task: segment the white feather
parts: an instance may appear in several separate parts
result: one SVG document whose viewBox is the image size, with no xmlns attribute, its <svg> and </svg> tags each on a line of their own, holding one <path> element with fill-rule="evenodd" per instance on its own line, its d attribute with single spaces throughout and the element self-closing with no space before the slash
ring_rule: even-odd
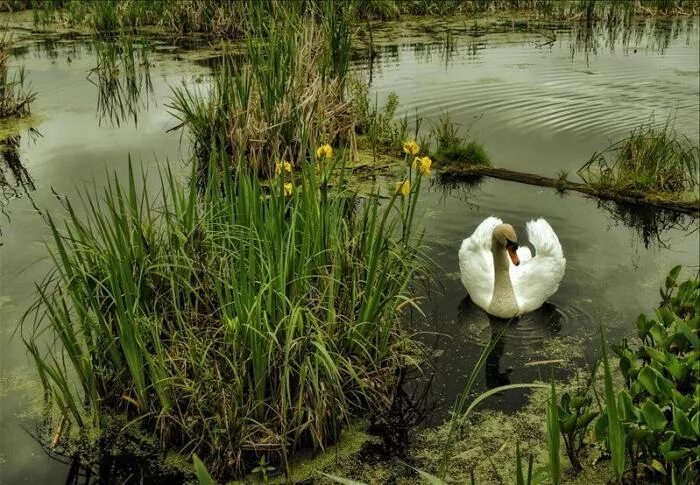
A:
<svg viewBox="0 0 700 485">
<path fill-rule="evenodd" d="M 471 300 L 477 305 L 485 309 L 489 306 L 493 295 L 494 279 L 494 268 L 491 247 L 492 234 L 495 227 L 502 224 L 502 220 L 492 216 L 484 220 L 475 230 L 471 237 L 463 240 L 459 253 L 461 279 L 470 296 Z"/>
<path fill-rule="evenodd" d="M 520 262 L 519 266 L 511 265 L 509 272 L 518 307 L 518 315 L 536 310 L 557 290 L 564 274 L 566 262 L 560 242 L 550 225 L 543 219 L 527 222 L 528 238 L 535 251 L 535 255 L 525 246 L 521 246 L 517 252 Z M 487 312 L 493 298 L 494 281 L 494 268 L 491 247 L 493 229 L 502 223 L 501 219 L 490 216 L 479 225 L 471 236 L 463 241 L 459 251 L 461 279 L 473 302 Z"/>
<path fill-rule="evenodd" d="M 518 266 L 511 266 L 510 275 L 517 302 L 521 314 L 530 312 L 538 308 L 557 291 L 565 271 L 566 261 L 564 257 L 562 248 L 557 236 L 551 226 L 543 219 L 527 222 L 528 239 L 535 249 L 535 256 L 525 263 Z"/>
</svg>

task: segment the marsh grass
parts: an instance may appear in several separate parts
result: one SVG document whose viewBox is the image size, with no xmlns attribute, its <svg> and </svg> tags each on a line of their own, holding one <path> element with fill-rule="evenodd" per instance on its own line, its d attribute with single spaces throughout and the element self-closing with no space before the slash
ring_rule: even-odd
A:
<svg viewBox="0 0 700 485">
<path fill-rule="evenodd" d="M 443 113 L 433 125 L 429 137 L 432 143 L 434 140 L 435 146 L 431 151 L 436 161 L 441 165 L 445 167 L 452 165 L 454 166 L 463 165 L 491 165 L 490 159 L 483 146 L 475 141 L 467 141 L 464 137 L 460 136 L 458 126 L 451 119 L 448 113 Z"/>
<path fill-rule="evenodd" d="M 413 305 L 410 282 L 424 268 L 418 248 L 420 238 L 403 225 L 414 197 L 399 205 L 396 193 L 388 201 L 327 189 L 311 161 L 292 174 L 284 173 L 266 184 L 248 170 L 212 170 L 206 192 L 199 194 L 193 184 L 181 185 L 170 171 L 161 172 L 159 201 L 136 187 L 147 184 L 145 175 L 138 177 L 131 171 L 125 185 L 115 179 L 101 192 L 83 192 L 81 208 L 65 201 L 65 221 L 47 216 L 53 236 L 51 251 L 55 268 L 37 288 L 38 299 L 23 323 L 24 337 L 58 421 L 67 420 L 84 433 L 100 427 L 104 415 L 117 413 L 154 435 L 165 448 L 199 455 L 217 477 L 243 474 L 263 457 L 285 470 L 289 454 L 300 447 L 320 448 L 335 440 L 352 415 L 388 405 L 396 369 L 415 362 L 416 346 L 401 329 L 401 309 Z M 291 195 L 285 195 L 287 183 L 292 184 Z M 341 188 L 342 179 L 331 183 Z"/>
<path fill-rule="evenodd" d="M 628 137 L 615 143 L 601 152 L 595 153 L 588 162 L 577 171 L 584 181 L 603 190 L 619 192 L 642 192 L 676 198 L 691 196 L 697 198 L 700 186 L 699 175 L 700 171 L 699 148 L 686 137 L 675 132 L 669 119 L 660 129 L 651 123 L 635 128 Z"/>
<path fill-rule="evenodd" d="M 10 117 L 22 117 L 30 114 L 30 106 L 37 95 L 29 88 L 24 69 L 21 67 L 13 73 L 10 72 L 9 60 L 11 45 L 11 39 L 8 33 L 4 32 L 0 34 L 0 119 Z"/>
<path fill-rule="evenodd" d="M 173 99 L 169 107 L 174 116 L 187 128 L 200 166 L 198 177 L 201 183 L 212 153 L 223 152 L 231 165 L 242 159 L 255 171 L 268 176 L 272 173 L 274 161 L 284 159 L 296 164 L 316 156 L 304 141 L 305 137 L 329 143 L 344 143 L 353 137 L 353 122 L 350 103 L 344 99 L 344 78 L 335 72 L 346 68 L 331 61 L 326 42 L 329 35 L 327 27 L 296 22 L 291 18 L 289 22 L 275 21 L 261 16 L 246 42 L 243 68 L 237 71 L 232 61 L 226 61 L 215 75 L 209 92 L 183 85 L 173 89 Z"/>
</svg>

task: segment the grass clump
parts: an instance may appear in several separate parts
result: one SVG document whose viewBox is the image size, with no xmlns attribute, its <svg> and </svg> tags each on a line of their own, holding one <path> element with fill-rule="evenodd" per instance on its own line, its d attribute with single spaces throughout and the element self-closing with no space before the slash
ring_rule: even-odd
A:
<svg viewBox="0 0 700 485">
<path fill-rule="evenodd" d="M 480 165 L 491 166 L 490 158 L 481 144 L 474 141 L 467 142 L 464 138 L 459 135 L 458 128 L 451 120 L 448 114 L 443 114 L 433 126 L 430 135 L 430 139 L 435 141 L 435 149 L 433 154 L 436 161 L 443 167 L 465 165 Z"/>
<path fill-rule="evenodd" d="M 595 153 L 591 158 L 578 172 L 584 181 L 603 190 L 618 192 L 639 192 L 662 195 L 673 198 L 681 198 L 688 195 L 697 197 L 700 182 L 698 176 L 700 168 L 699 155 L 699 148 L 686 137 L 678 134 L 673 129 L 669 121 L 660 129 L 649 123 L 634 129 L 628 137 L 615 143 L 599 153 Z"/>
<path fill-rule="evenodd" d="M 321 448 L 335 441 L 351 417 L 369 409 L 381 409 L 390 401 L 396 369 L 415 360 L 416 346 L 401 329 L 401 309 L 412 304 L 410 285 L 422 268 L 417 239 L 411 231 L 409 214 L 416 202 L 418 183 L 405 200 L 400 193 L 383 202 L 377 197 L 362 198 L 342 191 L 343 179 L 332 180 L 324 168 L 317 172 L 315 163 L 307 162 L 300 171 L 288 172 L 285 168 L 267 185 L 245 168 L 236 172 L 212 170 L 206 190 L 200 195 L 194 185 L 182 186 L 169 171 L 161 175 L 159 203 L 136 188 L 148 180 L 137 180 L 132 171 L 125 186 L 115 180 L 101 193 L 84 193 L 81 210 L 66 202 L 66 223 L 47 217 L 53 236 L 52 254 L 55 268 L 38 287 L 38 300 L 24 323 L 25 339 L 59 423 L 66 420 L 79 429 L 101 428 L 104 415 L 120 415 L 155 436 L 164 447 L 187 454 L 197 453 L 217 477 L 242 475 L 262 459 L 285 470 L 289 454 L 300 448 Z"/>
<path fill-rule="evenodd" d="M 215 76 L 210 91 L 206 93 L 183 85 L 174 89 L 174 97 L 169 109 L 189 132 L 200 167 L 199 178 L 206 177 L 207 167 L 213 153 L 223 152 L 232 164 L 242 159 L 257 172 L 267 175 L 272 174 L 275 160 L 284 159 L 296 163 L 314 156 L 304 139 L 316 139 L 331 143 L 347 140 L 352 134 L 352 120 L 350 103 L 344 99 L 344 84 L 347 61 L 341 61 L 349 46 L 329 30 L 336 28 L 338 23 L 327 22 L 319 26 L 291 21 L 269 19 L 260 14 L 257 25 L 246 42 L 244 69 L 236 69 L 233 60 L 226 61 Z"/>
<path fill-rule="evenodd" d="M 22 117 L 30 114 L 30 105 L 36 95 L 28 87 L 24 69 L 20 68 L 16 73 L 10 75 L 9 62 L 11 44 L 11 40 L 8 33 L 0 34 L 0 119 L 11 117 Z"/>
</svg>

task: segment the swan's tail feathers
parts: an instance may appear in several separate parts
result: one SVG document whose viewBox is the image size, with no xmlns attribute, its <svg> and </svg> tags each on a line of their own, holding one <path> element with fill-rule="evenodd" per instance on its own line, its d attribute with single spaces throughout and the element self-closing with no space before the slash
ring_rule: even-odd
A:
<svg viewBox="0 0 700 485">
<path fill-rule="evenodd" d="M 529 240 L 535 248 L 536 255 L 546 256 L 550 256 L 558 258 L 563 258 L 563 251 L 559 240 L 555 232 L 546 220 L 541 218 L 527 223 L 527 231 Z"/>
</svg>

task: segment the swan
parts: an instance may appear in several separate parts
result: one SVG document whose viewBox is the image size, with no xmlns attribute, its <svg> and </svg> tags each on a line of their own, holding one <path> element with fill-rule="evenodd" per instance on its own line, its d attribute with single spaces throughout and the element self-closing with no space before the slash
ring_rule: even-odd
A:
<svg viewBox="0 0 700 485">
<path fill-rule="evenodd" d="M 535 250 L 534 257 L 528 247 L 518 247 L 516 232 L 510 224 L 504 224 L 501 219 L 491 216 L 482 221 L 470 237 L 463 240 L 459 252 L 461 279 L 473 302 L 491 315 L 502 318 L 511 318 L 536 310 L 557 290 L 564 274 L 566 263 L 561 245 L 551 226 L 543 219 L 534 220 L 527 223 L 528 238 Z"/>
</svg>

